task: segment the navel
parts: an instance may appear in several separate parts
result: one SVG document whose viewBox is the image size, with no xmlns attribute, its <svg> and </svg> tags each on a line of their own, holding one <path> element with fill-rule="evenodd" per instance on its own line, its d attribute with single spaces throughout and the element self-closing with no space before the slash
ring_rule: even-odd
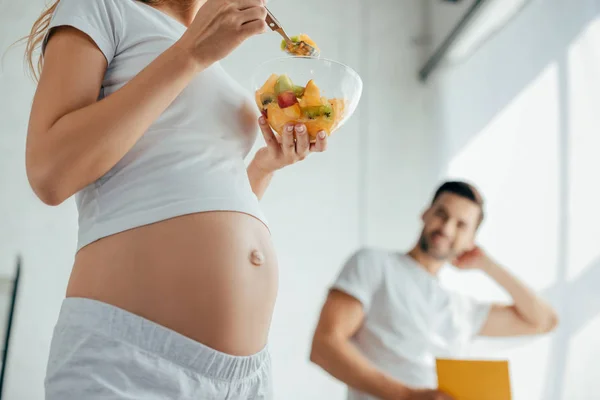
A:
<svg viewBox="0 0 600 400">
<path fill-rule="evenodd" d="M 263 253 L 258 250 L 253 250 L 250 255 L 250 260 L 252 264 L 256 266 L 260 266 L 264 264 L 265 260 Z"/>
</svg>

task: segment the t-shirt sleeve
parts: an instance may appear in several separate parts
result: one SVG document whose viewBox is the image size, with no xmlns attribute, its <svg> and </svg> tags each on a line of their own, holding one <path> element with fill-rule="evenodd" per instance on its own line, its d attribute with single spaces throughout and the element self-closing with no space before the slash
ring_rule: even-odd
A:
<svg viewBox="0 0 600 400">
<path fill-rule="evenodd" d="M 470 339 L 478 335 L 488 318 L 491 308 L 491 303 L 480 301 L 470 296 L 462 294 L 454 293 L 452 297 L 453 304 L 456 315 L 460 316 L 465 336 Z"/>
<path fill-rule="evenodd" d="M 331 288 L 341 291 L 355 298 L 361 302 L 365 311 L 370 308 L 373 296 L 381 284 L 383 277 L 383 272 L 381 263 L 373 256 L 373 252 L 365 249 L 361 249 L 350 256 L 344 264 L 337 278 L 334 282 Z"/>
<path fill-rule="evenodd" d="M 42 43 L 42 54 L 45 50 L 51 29 L 61 26 L 70 26 L 79 30 L 89 36 L 103 53 L 108 63 L 114 58 L 121 34 L 122 24 L 120 11 L 112 0 L 60 0 L 51 18 L 48 31 Z"/>
</svg>

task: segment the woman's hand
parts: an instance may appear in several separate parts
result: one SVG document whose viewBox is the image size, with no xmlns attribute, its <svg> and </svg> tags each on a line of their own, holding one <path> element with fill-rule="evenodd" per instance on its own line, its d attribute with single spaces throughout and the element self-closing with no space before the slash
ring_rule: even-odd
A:
<svg viewBox="0 0 600 400">
<path fill-rule="evenodd" d="M 265 19 L 267 14 L 263 0 L 207 0 L 205 4 L 200 8 L 193 22 L 179 40 L 177 45 L 190 52 L 200 68 L 205 68 L 227 56 L 247 38 L 265 32 L 268 28 Z"/>
<path fill-rule="evenodd" d="M 271 173 L 284 167 L 305 159 L 310 154 L 314 152 L 322 152 L 326 150 L 327 146 L 327 136 L 325 132 L 319 132 L 316 143 L 311 143 L 305 125 L 301 124 L 295 125 L 291 124 L 285 125 L 282 137 L 277 137 L 265 119 L 262 115 L 259 119 L 259 123 L 266 145 L 257 152 L 254 159 L 254 163 L 263 171 L 267 173 Z M 295 132 L 296 141 L 294 137 Z"/>
</svg>

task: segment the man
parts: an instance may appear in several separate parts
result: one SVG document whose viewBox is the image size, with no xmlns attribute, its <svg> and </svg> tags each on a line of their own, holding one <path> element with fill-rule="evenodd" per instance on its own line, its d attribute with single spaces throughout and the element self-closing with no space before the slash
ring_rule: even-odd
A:
<svg viewBox="0 0 600 400">
<path fill-rule="evenodd" d="M 551 307 L 475 245 L 476 232 L 483 218 L 483 201 L 477 190 L 465 182 L 450 181 L 441 185 L 435 193 L 432 203 L 422 216 L 423 226 L 420 238 L 414 248 L 406 254 L 374 249 L 362 249 L 350 257 L 333 286 L 323 307 L 312 345 L 311 360 L 333 376 L 349 386 L 348 400 L 445 400 L 451 397 L 436 390 L 435 357 L 453 357 L 475 336 L 513 336 L 548 333 L 557 326 L 557 316 Z M 512 295 L 513 304 L 508 305 L 482 303 L 464 295 L 446 290 L 438 282 L 437 275 L 441 268 L 450 261 L 457 269 L 480 269 Z"/>
</svg>

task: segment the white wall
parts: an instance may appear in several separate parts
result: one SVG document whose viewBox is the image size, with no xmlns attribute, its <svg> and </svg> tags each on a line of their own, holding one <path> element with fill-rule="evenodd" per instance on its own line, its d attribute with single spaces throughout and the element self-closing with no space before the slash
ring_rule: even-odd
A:
<svg viewBox="0 0 600 400">
<path fill-rule="evenodd" d="M 600 165 L 597 155 L 600 121 L 598 114 L 600 83 L 597 72 L 600 67 L 600 2 L 589 0 L 533 0 L 529 6 L 474 55 L 459 65 L 446 66 L 435 74 L 430 84 L 437 89 L 435 125 L 439 132 L 440 176 L 460 177 L 472 180 L 481 187 L 488 202 L 488 218 L 481 230 L 480 243 L 529 285 L 543 293 L 558 309 L 561 319 L 560 329 L 553 335 L 530 340 L 482 341 L 473 348 L 473 357 L 506 358 L 510 360 L 515 400 L 587 400 L 600 398 L 597 389 L 598 369 L 597 360 L 600 355 L 600 294 L 597 289 L 600 276 L 600 213 L 598 209 L 600 194 L 597 175 Z M 504 294 L 482 276 L 475 274 L 463 276 L 448 270 L 444 277 L 449 284 L 486 298 L 505 299 Z M 445 15 L 441 6 L 434 0 L 433 25 L 444 25 Z"/>
<path fill-rule="evenodd" d="M 428 0 L 429 8 L 429 32 L 431 44 L 431 48 L 429 49 L 431 53 L 438 48 L 456 26 L 476 0 L 464 0 L 456 2 L 440 0 Z"/>
<path fill-rule="evenodd" d="M 280 172 L 264 200 L 264 207 L 271 223 L 281 265 L 280 288 L 271 335 L 271 345 L 274 361 L 277 399 L 343 399 L 344 388 L 308 362 L 310 340 L 327 287 L 337 273 L 343 259 L 361 243 L 403 248 L 411 245 L 418 227 L 418 213 L 430 194 L 435 176 L 428 150 L 432 144 L 428 116 L 428 92 L 415 81 L 416 71 L 422 58 L 422 49 L 413 46 L 414 39 L 421 34 L 422 0 L 383 0 L 367 4 L 358 0 L 321 2 L 309 0 L 299 3 L 282 1 L 270 2 L 270 8 L 291 33 L 304 31 L 317 40 L 325 57 L 349 64 L 361 74 L 365 84 L 365 95 L 357 113 L 331 140 L 328 153 L 312 157 L 303 164 Z M 16 253 L 24 254 L 24 274 L 9 362 L 5 395 L 7 400 L 38 400 L 43 398 L 42 384 L 50 338 L 64 292 L 75 249 L 76 211 L 71 200 L 56 208 L 45 207 L 31 193 L 25 177 L 23 155 L 28 114 L 34 86 L 23 74 L 21 46 L 7 53 L 0 74 L 0 271 L 11 274 Z M 30 0 L 26 2 L 0 2 L 0 53 L 16 39 L 26 34 L 44 2 Z M 245 44 L 223 64 L 237 80 L 249 87 L 248 70 L 242 63 L 256 64 L 263 59 L 280 56 L 277 37 L 273 32 Z"/>
</svg>

